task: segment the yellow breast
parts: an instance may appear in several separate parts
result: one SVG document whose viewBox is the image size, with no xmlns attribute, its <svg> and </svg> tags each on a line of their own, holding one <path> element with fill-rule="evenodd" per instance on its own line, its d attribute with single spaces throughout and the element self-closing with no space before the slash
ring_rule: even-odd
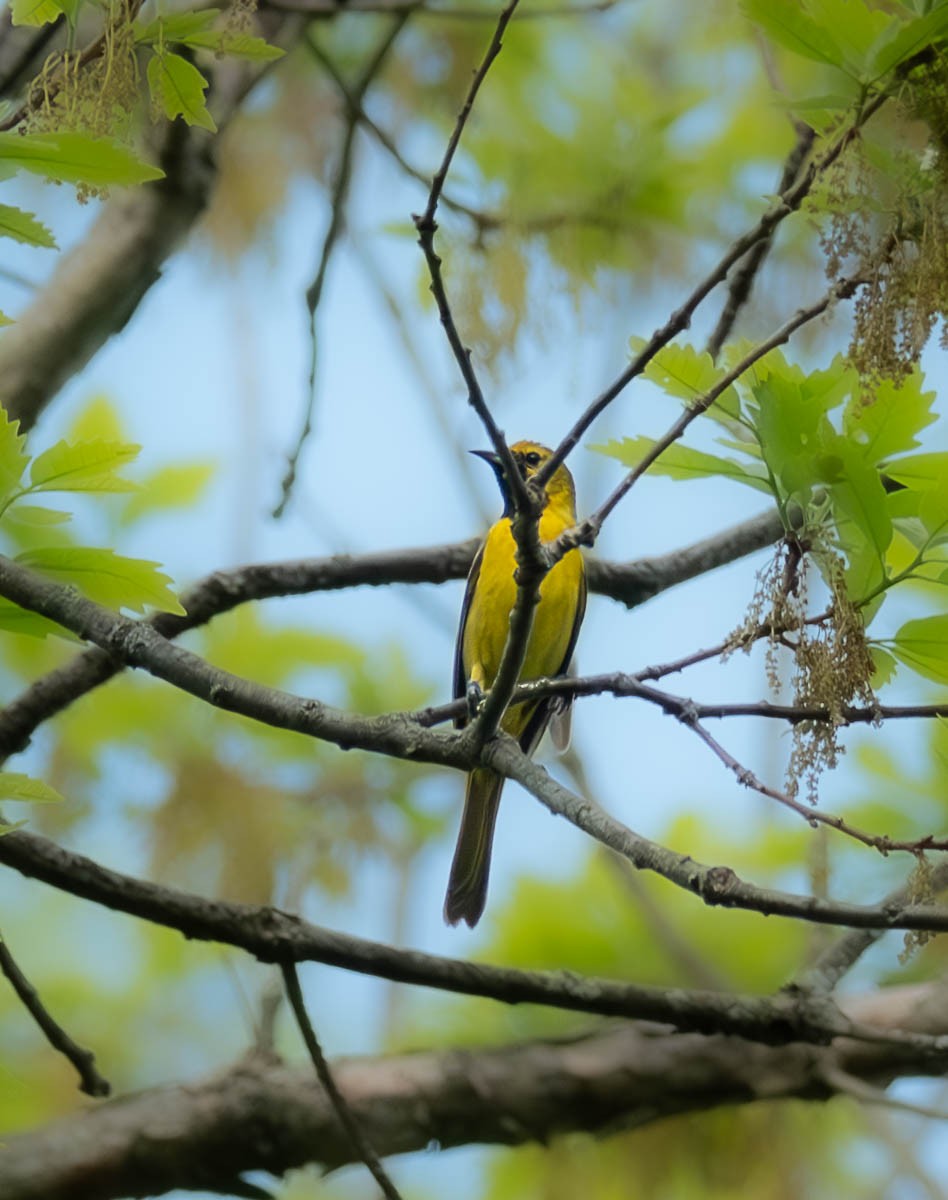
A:
<svg viewBox="0 0 948 1200">
<path fill-rule="evenodd" d="M 509 519 L 503 518 L 492 527 L 485 542 L 480 570 L 464 629 L 462 651 L 465 678 L 476 680 L 484 690 L 489 690 L 496 676 L 508 633 L 510 614 L 516 599 L 516 548 Z M 584 568 L 581 552 L 572 549 L 555 565 L 543 580 L 520 678 L 524 681 L 560 673 L 564 669 L 580 596 Z M 540 518 L 539 531 L 542 540 L 551 542 L 574 523 L 573 512 L 550 503 Z M 502 723 L 504 729 L 516 736 L 530 712 L 526 705 L 508 712 Z"/>
</svg>

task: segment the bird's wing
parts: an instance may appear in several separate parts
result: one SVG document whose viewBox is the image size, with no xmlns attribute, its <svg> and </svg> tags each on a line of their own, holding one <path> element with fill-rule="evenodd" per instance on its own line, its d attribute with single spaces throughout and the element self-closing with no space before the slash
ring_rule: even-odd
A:
<svg viewBox="0 0 948 1200">
<path fill-rule="evenodd" d="M 459 624 L 455 650 L 453 682 L 453 697 L 456 699 L 465 697 L 467 680 L 463 662 L 463 645 L 465 630 L 472 599 L 478 580 L 484 553 L 484 544 L 483 542 L 473 561 L 468 575 Z M 456 719 L 455 724 L 458 729 L 467 723 L 466 715 Z"/>
<path fill-rule="evenodd" d="M 551 736 L 557 749 L 563 751 L 568 747 L 570 738 L 572 698 L 568 697 L 554 696 L 538 703 L 520 738 L 521 749 L 529 756 L 536 749 L 548 725 L 552 722 Z M 555 675 L 567 675 L 571 673 L 572 659 L 585 611 L 587 595 L 585 569 L 580 576 L 579 592 L 570 636 L 563 660 Z"/>
</svg>

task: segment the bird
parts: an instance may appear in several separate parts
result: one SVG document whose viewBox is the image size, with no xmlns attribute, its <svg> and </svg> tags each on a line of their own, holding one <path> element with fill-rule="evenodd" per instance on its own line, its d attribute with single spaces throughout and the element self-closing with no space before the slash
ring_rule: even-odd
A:
<svg viewBox="0 0 948 1200">
<path fill-rule="evenodd" d="M 468 712 L 455 722 L 460 729 L 473 717 L 479 701 L 494 683 L 508 635 L 510 614 L 516 599 L 516 545 L 511 525 L 514 508 L 512 493 L 501 458 L 493 451 L 471 451 L 493 468 L 505 503 L 502 516 L 490 528 L 471 566 L 462 606 L 454 660 L 453 697 L 468 699 Z M 444 919 L 450 926 L 464 921 L 473 929 L 482 915 L 486 901 L 493 836 L 504 777 L 488 767 L 477 767 L 468 774 L 463 813 L 444 904 Z M 586 604 L 585 567 L 579 549 L 568 550 L 543 579 L 518 682 L 568 673 Z M 499 728 L 517 739 L 524 753 L 532 755 L 552 719 L 554 742 L 563 750 L 569 741 L 569 702 L 557 697 L 549 697 L 507 708 Z M 575 484 L 566 465 L 559 465 L 545 485 L 545 502 L 539 521 L 539 539 L 548 543 L 576 524 Z M 510 447 L 511 458 L 525 481 L 532 479 L 553 454 L 549 448 L 533 441 L 519 441 Z"/>
</svg>

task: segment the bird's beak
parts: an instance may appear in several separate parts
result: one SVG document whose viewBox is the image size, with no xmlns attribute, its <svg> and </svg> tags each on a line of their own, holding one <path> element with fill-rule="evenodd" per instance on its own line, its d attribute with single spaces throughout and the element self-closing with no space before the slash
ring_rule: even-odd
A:
<svg viewBox="0 0 948 1200">
<path fill-rule="evenodd" d="M 471 454 L 482 459 L 497 470 L 502 466 L 499 458 L 495 452 L 491 450 L 478 450 L 470 450 Z"/>
</svg>

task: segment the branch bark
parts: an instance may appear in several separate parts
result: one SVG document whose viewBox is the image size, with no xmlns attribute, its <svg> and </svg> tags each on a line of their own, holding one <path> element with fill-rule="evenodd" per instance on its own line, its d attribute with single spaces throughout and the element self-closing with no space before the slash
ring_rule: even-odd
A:
<svg viewBox="0 0 948 1200">
<path fill-rule="evenodd" d="M 169 640 L 245 603 L 274 597 L 397 583 L 438 583 L 465 578 L 477 548 L 477 538 L 463 542 L 424 548 L 246 566 L 210 574 L 181 595 L 186 618 L 163 613 L 152 616 L 146 623 Z M 734 528 L 667 555 L 625 563 L 591 559 L 586 566 L 590 590 L 633 608 L 669 588 L 751 553 L 775 541 L 782 529 L 777 512 L 765 512 Z M 35 682 L 0 711 L 0 760 L 24 749 L 38 726 L 124 669 L 124 664 L 100 649 L 90 649 Z"/>
<path fill-rule="evenodd" d="M 336 1061 L 331 1068 L 359 1124 L 384 1156 L 420 1150 L 434 1143 L 445 1149 L 466 1144 L 520 1145 L 577 1130 L 601 1136 L 650 1124 L 672 1115 L 769 1099 L 827 1100 L 837 1093 L 840 1079 L 858 1079 L 877 1088 L 902 1075 L 941 1075 L 948 1069 L 948 1050 L 933 1054 L 884 1043 L 868 1046 L 842 1040 L 822 1049 L 796 1044 L 772 1048 L 736 1038 L 669 1033 L 657 1027 L 625 1024 L 569 1041 L 535 1041 L 489 1050 L 457 1050 Z M 278 1175 L 311 1162 L 330 1170 L 353 1160 L 353 1147 L 326 1095 L 310 1072 L 256 1054 L 213 1077 L 189 1086 L 151 1089 L 54 1122 L 38 1131 L 6 1140 L 0 1160 L 0 1192 L 6 1200 L 106 1200 L 163 1193 L 176 1188 L 246 1194 L 243 1174 L 256 1169 Z M 853 1016 L 863 1021 L 869 1013 L 880 1035 L 897 1026 L 936 1036 L 948 1031 L 943 988 L 928 986 L 888 990 L 851 1002 Z"/>
<path fill-rule="evenodd" d="M 61 256 L 51 279 L 0 340 L 0 404 L 24 431 L 31 428 L 63 383 L 90 360 L 109 337 L 123 328 L 160 275 L 163 264 L 189 232 L 206 206 L 216 173 L 216 139 L 204 130 L 175 122 L 165 126 L 157 155 L 166 177 L 154 184 L 144 185 L 110 201 L 86 237 L 73 250 Z M 221 64 L 214 73 L 211 107 L 220 130 L 226 125 L 266 67 L 230 62 Z M 270 15 L 266 33 L 276 44 L 299 28 L 299 19 Z"/>
</svg>

